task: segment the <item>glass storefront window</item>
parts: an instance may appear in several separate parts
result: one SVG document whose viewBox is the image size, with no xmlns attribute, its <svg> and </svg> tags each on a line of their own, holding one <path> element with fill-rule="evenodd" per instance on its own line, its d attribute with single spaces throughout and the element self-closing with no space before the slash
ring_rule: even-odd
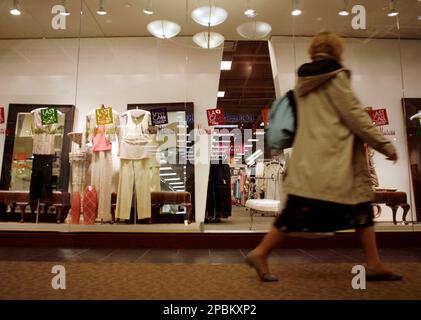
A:
<svg viewBox="0 0 421 320">
<path fill-rule="evenodd" d="M 98 1 L 94 0 L 36 1 L 20 0 L 16 9 L 11 1 L 3 1 L 0 7 L 0 140 L 1 185 L 0 229 L 52 228 L 56 230 L 100 232 L 104 230 L 146 232 L 150 230 L 189 232 L 266 232 L 283 204 L 282 182 L 291 152 L 271 151 L 264 142 L 271 104 L 295 86 L 297 67 L 309 61 L 308 48 L 313 36 L 320 31 L 332 31 L 343 37 L 345 48 L 343 64 L 352 71 L 352 85 L 363 106 L 371 110 L 370 115 L 380 131 L 395 144 L 400 159 L 394 165 L 377 151 L 368 159 L 377 176 L 375 213 L 378 231 L 417 231 L 421 220 L 420 171 L 421 102 L 420 91 L 421 2 L 406 0 L 344 1 L 208 0 Z M 64 114 L 57 124 L 63 130 L 54 134 L 53 151 L 48 153 L 52 160 L 50 185 L 52 193 L 37 201 L 30 194 L 34 154 L 33 110 L 54 108 Z M 99 119 L 96 113 L 111 107 L 108 118 Z M 206 6 L 217 6 L 206 12 Z"/>
</svg>

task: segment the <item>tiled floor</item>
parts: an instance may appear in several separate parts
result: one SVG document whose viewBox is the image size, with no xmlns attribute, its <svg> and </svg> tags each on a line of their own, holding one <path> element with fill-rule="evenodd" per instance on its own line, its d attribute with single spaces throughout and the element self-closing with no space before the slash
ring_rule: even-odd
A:
<svg viewBox="0 0 421 320">
<path fill-rule="evenodd" d="M 148 263 L 201 264 L 232 264 L 243 263 L 244 257 L 250 249 L 104 249 L 92 248 L 80 249 L 58 248 L 30 248 L 0 247 L 0 261 L 50 261 L 111 263 L 115 262 Z M 277 249 L 273 251 L 270 257 L 270 263 L 333 263 L 364 262 L 364 257 L 360 249 L 356 248 L 337 248 L 333 249 L 327 248 L 307 248 L 305 249 Z M 419 248 L 384 248 L 380 249 L 380 255 L 385 262 L 421 262 L 421 247 Z"/>
</svg>

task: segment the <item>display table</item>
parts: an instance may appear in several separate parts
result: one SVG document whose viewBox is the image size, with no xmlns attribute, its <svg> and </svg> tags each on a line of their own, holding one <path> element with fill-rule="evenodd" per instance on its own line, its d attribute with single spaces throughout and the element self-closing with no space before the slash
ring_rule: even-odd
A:
<svg viewBox="0 0 421 320">
<path fill-rule="evenodd" d="M 406 217 L 409 210 L 410 206 L 407 202 L 407 196 L 405 192 L 395 191 L 375 191 L 375 197 L 372 205 L 377 207 L 379 214 L 381 211 L 379 204 L 384 204 L 392 209 L 393 219 L 394 224 L 397 224 L 396 217 L 397 211 L 400 206 L 403 210 L 402 221 L 407 224 Z"/>
<path fill-rule="evenodd" d="M 156 220 L 153 214 L 155 212 L 159 212 L 159 210 L 163 205 L 183 205 L 186 209 L 185 219 L 189 224 L 191 221 L 191 210 L 192 212 L 191 194 L 188 192 L 179 192 L 164 191 L 160 192 L 151 192 L 151 201 L 152 215 L 151 220 L 152 224 Z M 111 206 L 113 221 L 115 217 L 116 202 L 117 200 L 117 194 L 112 192 Z M 157 208 L 158 210 L 153 210 Z"/>
<path fill-rule="evenodd" d="M 31 214 L 33 215 L 36 209 L 37 205 L 37 201 L 31 201 L 29 191 L 18 191 L 0 190 L 0 203 L 11 206 L 15 205 L 19 207 L 21 213 L 21 217 L 20 222 L 23 223 L 25 215 L 26 207 L 29 205 L 31 209 Z M 56 218 L 57 223 L 61 223 L 67 215 L 70 208 L 70 195 L 68 192 L 54 191 L 51 198 L 47 199 L 40 199 L 40 206 L 55 206 Z"/>
</svg>

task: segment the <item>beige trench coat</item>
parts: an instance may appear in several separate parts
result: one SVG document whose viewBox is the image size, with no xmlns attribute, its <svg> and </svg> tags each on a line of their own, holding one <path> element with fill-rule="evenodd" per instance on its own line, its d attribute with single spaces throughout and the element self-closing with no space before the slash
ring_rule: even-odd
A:
<svg viewBox="0 0 421 320">
<path fill-rule="evenodd" d="M 284 184 L 284 189 L 287 194 L 344 204 L 355 204 L 374 200 L 370 183 L 364 146 L 364 142 L 379 152 L 387 156 L 396 152 L 392 143 L 373 125 L 371 120 L 356 97 L 350 85 L 350 72 L 344 68 L 325 74 L 298 78 L 295 92 L 297 101 L 298 126 L 290 160 L 287 166 L 287 172 Z"/>
</svg>

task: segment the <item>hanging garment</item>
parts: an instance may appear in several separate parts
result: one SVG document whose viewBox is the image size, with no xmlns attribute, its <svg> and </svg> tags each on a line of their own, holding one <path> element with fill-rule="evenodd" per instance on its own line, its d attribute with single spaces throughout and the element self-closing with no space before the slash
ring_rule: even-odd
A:
<svg viewBox="0 0 421 320">
<path fill-rule="evenodd" d="M 49 124 L 43 124 L 41 116 L 42 111 L 47 110 L 47 108 L 38 108 L 31 112 L 34 118 L 33 121 L 32 134 L 33 132 L 33 146 L 32 153 L 35 155 L 55 155 L 55 138 L 56 134 L 63 134 L 64 115 L 61 111 L 57 111 L 57 122 Z"/>
<path fill-rule="evenodd" d="M 116 136 L 118 135 L 119 121 L 119 114 L 114 110 L 112 110 L 112 122 L 108 124 L 98 124 L 96 116 L 96 109 L 88 114 L 86 118 L 86 138 L 87 142 L 92 143 L 92 152 L 107 151 L 112 151 L 112 142 L 116 140 Z"/>
<path fill-rule="evenodd" d="M 256 164 L 255 175 L 257 179 L 256 180 L 256 184 L 255 189 L 256 187 L 256 192 L 259 198 L 260 198 L 260 195 L 264 192 L 265 180 L 263 179 L 265 175 L 265 163 L 263 162 L 259 162 Z"/>
<path fill-rule="evenodd" d="M 208 219 L 213 219 L 214 221 L 221 218 L 228 218 L 231 214 L 232 207 L 231 203 L 230 176 L 230 169 L 228 164 L 211 164 L 210 168 L 208 184 L 208 193 L 206 206 L 207 216 Z"/>
<path fill-rule="evenodd" d="M 128 159 L 135 160 L 156 157 L 156 153 L 158 146 L 156 139 L 156 135 L 149 134 L 149 128 L 151 121 L 151 117 L 149 111 L 139 110 L 131 110 L 121 115 L 121 125 L 119 131 L 119 145 L 120 143 L 119 155 L 121 159 Z"/>
<path fill-rule="evenodd" d="M 282 166 L 278 163 L 270 163 L 266 165 L 265 172 L 265 199 L 277 200 L 281 200 L 282 196 L 282 176 L 283 170 Z"/>
<path fill-rule="evenodd" d="M 151 218 L 151 192 L 160 191 L 160 170 L 158 166 L 153 166 L 150 160 L 148 159 L 133 160 L 121 159 L 121 164 L 118 188 L 116 210 L 116 218 L 129 220 L 132 204 L 133 187 L 135 188 L 136 198 L 137 219 Z"/>
<path fill-rule="evenodd" d="M 93 152 L 92 158 L 91 181 L 91 185 L 95 186 L 98 200 L 98 210 L 97 217 L 104 222 L 112 220 L 111 211 L 112 178 L 113 167 L 112 162 L 112 151 L 100 151 L 98 152 Z"/>
<path fill-rule="evenodd" d="M 97 204 L 98 206 L 97 198 L 97 194 L 95 186 L 87 186 L 85 189 L 84 193 L 83 204 L 83 214 L 84 224 L 95 224 L 96 217 L 97 213 Z"/>
<path fill-rule="evenodd" d="M 47 199 L 52 196 L 52 177 L 53 155 L 39 155 L 35 154 L 33 157 L 32 167 L 32 171 L 30 185 L 30 196 L 32 200 Z"/>
</svg>

